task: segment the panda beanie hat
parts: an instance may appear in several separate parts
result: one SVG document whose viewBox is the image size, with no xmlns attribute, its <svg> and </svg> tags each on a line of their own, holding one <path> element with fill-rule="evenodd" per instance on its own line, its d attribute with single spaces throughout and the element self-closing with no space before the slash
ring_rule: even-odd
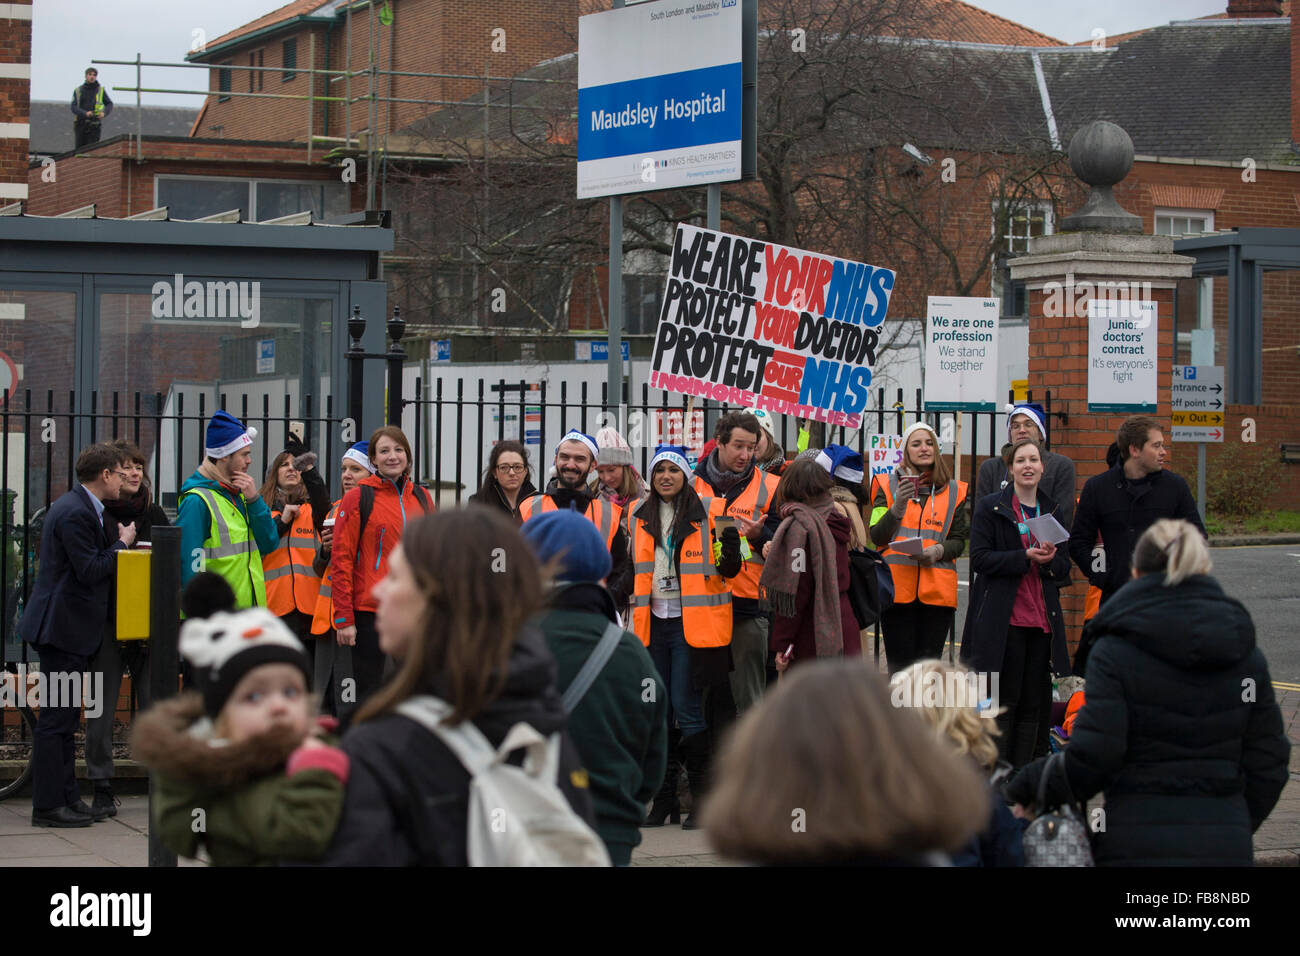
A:
<svg viewBox="0 0 1300 956">
<path fill-rule="evenodd" d="M 267 663 L 288 663 L 298 668 L 310 682 L 309 662 L 299 640 L 280 619 L 264 607 L 254 607 L 231 613 L 219 612 L 207 618 L 187 619 L 181 629 L 180 648 L 182 656 L 193 665 L 207 714 L 214 719 L 218 716 L 238 683 L 252 669 Z"/>
</svg>

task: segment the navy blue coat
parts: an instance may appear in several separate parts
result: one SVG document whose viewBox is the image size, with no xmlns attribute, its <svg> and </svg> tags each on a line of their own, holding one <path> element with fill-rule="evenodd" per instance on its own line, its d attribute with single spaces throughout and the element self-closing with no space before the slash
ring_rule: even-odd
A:
<svg viewBox="0 0 1300 956">
<path fill-rule="evenodd" d="M 42 530 L 39 568 L 35 585 L 20 622 L 20 637 L 35 646 L 51 646 L 67 653 L 91 657 L 99 648 L 107 621 L 116 568 L 116 553 L 125 547 L 119 540 L 110 541 L 86 489 L 78 487 L 63 495 L 50 507 Z"/>
<path fill-rule="evenodd" d="M 1070 667 L 1064 624 L 1059 601 L 1059 588 L 1069 582 L 1070 559 L 1064 543 L 1058 545 L 1055 557 L 1049 565 L 1033 565 L 1026 555 L 1014 515 L 1012 501 L 1015 487 L 1009 486 L 999 492 L 982 498 L 977 503 L 971 525 L 970 546 L 970 567 L 974 577 L 962 639 L 961 660 L 975 671 L 989 672 L 1002 671 L 1006 642 L 1017 590 L 1024 575 L 1037 566 L 1049 621 L 1053 629 L 1051 663 L 1054 673 L 1067 674 Z M 1060 508 L 1040 491 L 1038 501 L 1041 514 L 1055 515 L 1060 522 Z"/>
<path fill-rule="evenodd" d="M 1086 670 L 1086 703 L 1078 714 L 1063 761 L 1073 797 L 1082 800 L 1105 791 L 1105 829 L 1094 837 L 1097 865 L 1250 866 L 1253 860 L 1251 835 L 1271 812 L 1287 782 L 1289 746 L 1264 656 L 1257 647 L 1252 619 L 1241 603 L 1225 595 L 1212 576 L 1192 576 L 1175 586 L 1165 586 L 1163 574 L 1150 574 L 1121 588 L 1088 625 L 1098 636 Z M 1005 787 L 1008 799 L 1027 804 L 1034 801 L 1045 758 L 1025 766 Z M 1048 805 L 1070 798 L 1059 774 L 1053 773 L 1047 788 Z"/>
</svg>

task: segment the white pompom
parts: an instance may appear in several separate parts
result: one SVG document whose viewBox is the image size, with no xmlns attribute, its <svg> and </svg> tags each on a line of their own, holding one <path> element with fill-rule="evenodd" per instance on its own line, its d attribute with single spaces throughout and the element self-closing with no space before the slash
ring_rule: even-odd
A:
<svg viewBox="0 0 1300 956">
<path fill-rule="evenodd" d="M 248 436 L 251 438 L 255 438 L 257 434 L 257 430 L 253 427 L 248 427 L 246 431 Z"/>
</svg>

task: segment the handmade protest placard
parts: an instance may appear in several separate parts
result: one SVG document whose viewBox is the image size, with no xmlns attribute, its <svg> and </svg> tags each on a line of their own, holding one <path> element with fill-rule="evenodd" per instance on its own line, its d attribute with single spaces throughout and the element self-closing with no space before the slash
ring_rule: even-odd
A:
<svg viewBox="0 0 1300 956">
<path fill-rule="evenodd" d="M 872 477 L 879 474 L 889 474 L 902 463 L 903 453 L 903 447 L 902 436 L 897 434 L 874 434 L 869 437 L 870 473 Z"/>
<path fill-rule="evenodd" d="M 879 339 L 896 273 L 889 269 L 679 223 L 676 232 L 652 360 L 650 380 L 651 387 L 853 428 L 859 427 L 868 399 Z"/>
</svg>

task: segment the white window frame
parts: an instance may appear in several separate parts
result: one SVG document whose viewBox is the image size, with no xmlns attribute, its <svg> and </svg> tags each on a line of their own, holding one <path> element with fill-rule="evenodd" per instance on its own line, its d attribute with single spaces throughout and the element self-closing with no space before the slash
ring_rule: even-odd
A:
<svg viewBox="0 0 1300 956">
<path fill-rule="evenodd" d="M 159 173 L 154 176 L 153 187 L 153 208 L 159 207 L 159 183 L 164 180 L 178 180 L 212 182 L 243 183 L 248 185 L 248 201 L 247 206 L 250 216 L 256 215 L 256 186 L 261 183 L 272 185 L 324 186 L 335 185 L 334 180 L 302 180 L 267 177 L 244 177 L 212 176 L 184 174 Z"/>
<path fill-rule="evenodd" d="M 1000 212 L 1007 206 L 1037 210 L 1044 213 L 1044 235 L 1052 235 L 1055 231 L 1055 210 L 1052 200 L 1028 200 L 1020 203 L 1012 203 L 1005 201 L 996 201 L 991 204 L 991 224 L 995 237 L 1009 244 L 1015 238 L 1029 238 L 1009 236 L 1005 232 L 998 238 L 996 233 Z M 1000 278 L 997 262 L 998 249 L 994 249 L 990 270 L 990 295 L 1001 298 L 1005 290 L 1001 289 L 999 284 Z"/>
<path fill-rule="evenodd" d="M 1214 210 L 1171 207 L 1156 207 L 1153 211 L 1153 229 L 1157 235 L 1172 235 L 1158 232 L 1158 225 L 1160 217 L 1175 218 L 1181 217 L 1188 218 L 1201 218 L 1205 220 L 1205 227 L 1202 232 L 1213 232 L 1215 228 L 1214 223 L 1215 217 Z M 1177 234 L 1175 238 L 1182 235 L 1195 234 L 1194 233 Z"/>
</svg>

